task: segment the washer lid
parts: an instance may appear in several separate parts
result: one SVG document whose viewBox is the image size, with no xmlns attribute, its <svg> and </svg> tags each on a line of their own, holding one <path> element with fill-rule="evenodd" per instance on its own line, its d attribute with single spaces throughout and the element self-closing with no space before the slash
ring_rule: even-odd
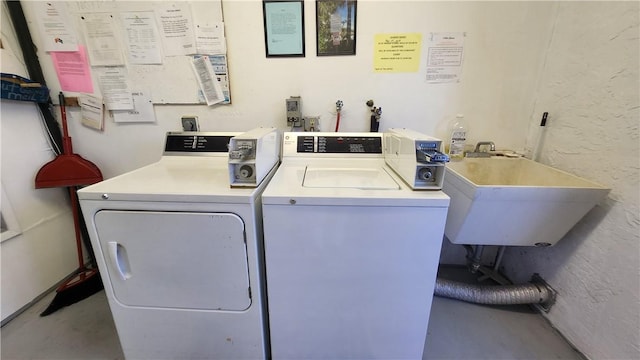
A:
<svg viewBox="0 0 640 360">
<path fill-rule="evenodd" d="M 382 168 L 373 168 L 369 167 L 365 168 L 354 167 L 350 168 L 332 168 L 307 166 L 305 170 L 305 174 L 302 185 L 303 187 L 314 188 L 344 188 L 370 190 L 397 190 L 401 188 L 388 173 Z"/>
<path fill-rule="evenodd" d="M 284 159 L 273 178 L 267 185 L 262 195 L 262 205 L 274 205 L 297 206 L 303 205 L 320 206 L 378 206 L 401 207 L 448 207 L 450 198 L 441 191 L 414 191 L 408 186 L 389 168 L 384 164 L 384 159 L 322 158 L 312 159 L 303 157 L 294 159 Z M 367 173 L 359 172 L 354 176 L 354 170 L 366 169 Z"/>
</svg>

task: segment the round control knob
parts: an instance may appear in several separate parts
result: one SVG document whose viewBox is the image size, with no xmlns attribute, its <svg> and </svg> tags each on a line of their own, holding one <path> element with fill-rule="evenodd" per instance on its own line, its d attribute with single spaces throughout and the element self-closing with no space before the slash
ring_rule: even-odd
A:
<svg viewBox="0 0 640 360">
<path fill-rule="evenodd" d="M 246 179 L 251 177 L 253 174 L 253 169 L 251 166 L 247 165 L 242 165 L 239 171 L 239 173 L 241 177 Z"/>
<path fill-rule="evenodd" d="M 418 178 L 422 180 L 427 180 L 431 179 L 433 175 L 431 169 L 429 168 L 423 168 L 419 170 L 418 174 Z"/>
</svg>

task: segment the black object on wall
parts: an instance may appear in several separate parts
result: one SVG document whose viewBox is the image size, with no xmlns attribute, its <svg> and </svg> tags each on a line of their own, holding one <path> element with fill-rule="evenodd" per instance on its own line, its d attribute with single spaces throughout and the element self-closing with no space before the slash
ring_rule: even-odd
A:
<svg viewBox="0 0 640 360">
<path fill-rule="evenodd" d="M 19 42 L 30 79 L 46 86 L 46 82 L 38 58 L 35 45 L 33 42 L 23 10 L 20 1 L 6 1 L 10 16 Z M 51 136 L 51 140 L 55 143 L 54 150 L 58 155 L 62 148 L 62 136 L 60 127 L 55 118 L 52 112 L 52 102 L 50 97 L 48 103 L 38 103 L 39 108 L 44 118 L 45 124 Z"/>
</svg>

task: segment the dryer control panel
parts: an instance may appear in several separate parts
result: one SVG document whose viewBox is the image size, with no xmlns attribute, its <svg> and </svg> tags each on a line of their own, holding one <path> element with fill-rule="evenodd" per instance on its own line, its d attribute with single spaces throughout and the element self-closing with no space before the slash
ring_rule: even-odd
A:
<svg viewBox="0 0 640 360">
<path fill-rule="evenodd" d="M 231 138 L 242 133 L 228 132 L 167 132 L 166 137 L 165 146 L 163 155 L 198 156 L 208 156 L 218 154 L 221 156 L 226 156 L 228 149 L 228 145 Z"/>
</svg>

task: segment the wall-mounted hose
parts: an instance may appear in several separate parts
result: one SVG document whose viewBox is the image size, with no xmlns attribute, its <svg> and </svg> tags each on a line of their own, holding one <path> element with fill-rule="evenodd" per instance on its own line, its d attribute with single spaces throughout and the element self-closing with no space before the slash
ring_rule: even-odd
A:
<svg viewBox="0 0 640 360">
<path fill-rule="evenodd" d="M 335 132 L 338 132 L 339 130 L 340 120 L 340 116 L 341 110 L 343 106 L 343 101 L 339 100 L 337 100 L 336 105 L 336 123 Z"/>
<path fill-rule="evenodd" d="M 552 304 L 555 300 L 555 291 L 543 282 L 518 285 L 484 285 L 470 284 L 437 278 L 434 294 L 437 296 L 455 299 L 472 303 L 498 305 L 535 304 Z"/>
</svg>

